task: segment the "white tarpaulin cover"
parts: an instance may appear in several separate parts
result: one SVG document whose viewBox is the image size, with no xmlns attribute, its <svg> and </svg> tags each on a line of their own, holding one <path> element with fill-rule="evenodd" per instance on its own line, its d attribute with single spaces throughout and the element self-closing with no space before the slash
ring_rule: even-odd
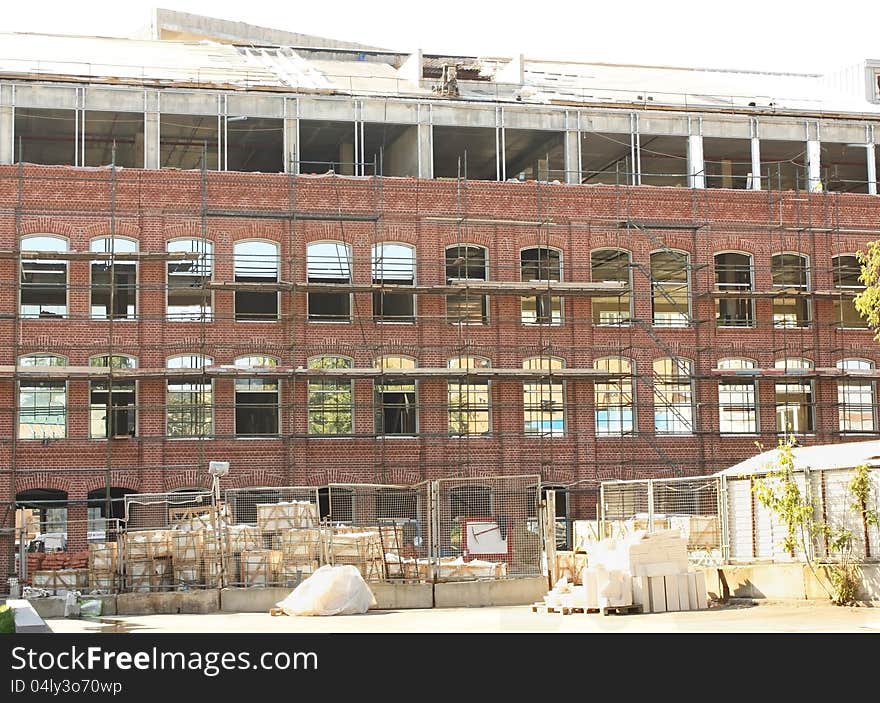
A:
<svg viewBox="0 0 880 703">
<path fill-rule="evenodd" d="M 363 614 L 376 603 L 374 595 L 356 567 L 352 565 L 333 566 L 326 565 L 321 567 L 301 583 L 283 600 L 275 604 L 287 615 L 317 616 L 356 614 Z"/>
</svg>

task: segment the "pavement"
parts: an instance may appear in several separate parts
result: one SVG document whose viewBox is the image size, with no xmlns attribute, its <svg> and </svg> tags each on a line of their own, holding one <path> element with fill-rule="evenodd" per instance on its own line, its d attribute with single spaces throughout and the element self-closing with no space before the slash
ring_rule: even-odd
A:
<svg viewBox="0 0 880 703">
<path fill-rule="evenodd" d="M 95 619 L 51 619 L 46 622 L 57 633 L 337 633 L 443 632 L 448 633 L 533 633 L 548 632 L 571 633 L 880 633 L 880 603 L 842 607 L 820 602 L 792 601 L 741 601 L 713 605 L 703 611 L 619 615 L 535 613 L 527 606 L 401 610 L 373 610 L 361 615 L 322 617 L 271 616 L 267 613 L 220 613 L 197 615 L 112 616 Z"/>
</svg>

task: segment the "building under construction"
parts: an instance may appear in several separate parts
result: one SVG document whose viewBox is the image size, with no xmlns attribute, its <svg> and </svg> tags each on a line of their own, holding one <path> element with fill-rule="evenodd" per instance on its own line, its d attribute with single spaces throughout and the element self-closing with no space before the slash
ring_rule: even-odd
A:
<svg viewBox="0 0 880 703">
<path fill-rule="evenodd" d="M 880 236 L 874 127 L 880 125 L 879 60 L 825 75 L 773 74 L 408 53 L 160 11 L 147 38 L 131 39 L 7 34 L 0 53 L 0 496 L 4 509 L 0 569 L 13 574 L 16 506 L 36 509 L 41 533 L 67 532 L 70 542 L 84 544 L 88 526 L 121 514 L 123 495 L 206 487 L 208 461 L 229 461 L 228 488 L 354 484 L 411 485 L 429 479 L 534 475 L 571 491 L 556 503 L 562 517 L 593 517 L 599 479 L 704 475 L 728 467 L 791 432 L 805 445 L 877 436 L 876 392 L 878 350 L 852 302 L 861 285 L 856 254 Z"/>
</svg>

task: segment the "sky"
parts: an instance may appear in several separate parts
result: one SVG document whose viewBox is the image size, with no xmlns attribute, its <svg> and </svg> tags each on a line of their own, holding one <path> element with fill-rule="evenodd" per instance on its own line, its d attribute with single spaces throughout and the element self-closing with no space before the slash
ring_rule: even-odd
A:
<svg viewBox="0 0 880 703">
<path fill-rule="evenodd" d="M 273 1 L 245 0 L 159 0 L 160 7 L 291 31 L 347 40 L 394 50 L 485 56 L 513 56 L 618 63 L 702 67 L 808 73 L 821 73 L 880 56 L 874 4 L 861 0 L 826 2 L 779 0 L 738 0 L 734 2 L 685 2 L 678 0 L 628 0 L 624 2 L 555 0 L 543 3 L 532 0 L 427 2 L 392 0 Z M 0 32 L 35 32 L 125 37 L 148 25 L 156 1 L 126 0 L 103 2 L 42 0 L 38 2 L 6 2 L 0 15 Z"/>
</svg>

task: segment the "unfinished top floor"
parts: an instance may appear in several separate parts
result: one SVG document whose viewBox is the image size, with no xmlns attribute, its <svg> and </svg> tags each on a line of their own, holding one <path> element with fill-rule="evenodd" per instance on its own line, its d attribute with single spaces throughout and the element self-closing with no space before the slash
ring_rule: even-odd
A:
<svg viewBox="0 0 880 703">
<path fill-rule="evenodd" d="M 0 164 L 17 163 L 242 171 L 465 178 L 483 180 L 537 180 L 573 183 L 796 190 L 804 189 L 877 194 L 875 128 L 880 122 L 880 60 L 826 76 L 567 63 L 524 59 L 430 56 L 351 46 L 254 46 L 201 41 L 141 40 L 6 34 L 0 54 Z"/>
</svg>

